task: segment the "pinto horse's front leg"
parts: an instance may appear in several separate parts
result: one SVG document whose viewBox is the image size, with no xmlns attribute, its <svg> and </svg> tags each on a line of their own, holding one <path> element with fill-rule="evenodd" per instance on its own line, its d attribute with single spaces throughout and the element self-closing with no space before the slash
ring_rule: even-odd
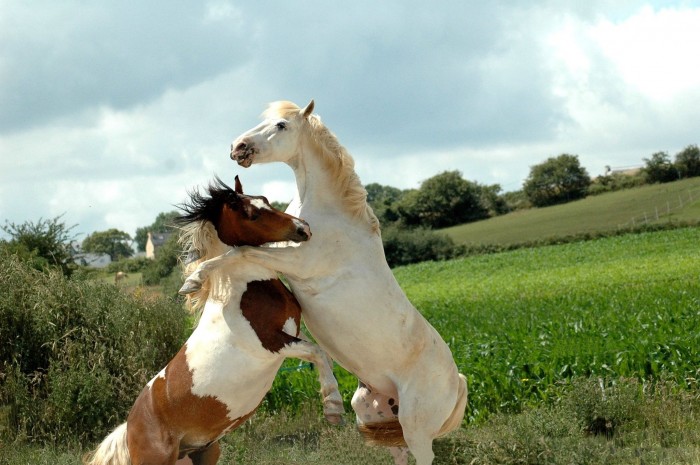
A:
<svg viewBox="0 0 700 465">
<path fill-rule="evenodd" d="M 296 338 L 297 340 L 286 345 L 280 352 L 283 356 L 302 359 L 314 364 L 318 372 L 322 398 L 324 415 L 327 421 L 332 424 L 339 425 L 343 423 L 342 416 L 344 412 L 342 397 L 339 391 L 338 384 L 332 370 L 332 361 L 328 355 L 317 345 L 307 341 Z"/>
</svg>

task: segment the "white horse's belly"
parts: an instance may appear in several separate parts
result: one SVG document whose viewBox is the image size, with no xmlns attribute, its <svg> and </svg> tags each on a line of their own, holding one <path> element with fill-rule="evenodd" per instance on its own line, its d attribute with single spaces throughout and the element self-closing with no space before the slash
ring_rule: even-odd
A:
<svg viewBox="0 0 700 465">
<path fill-rule="evenodd" d="M 440 336 L 410 303 L 392 276 L 389 282 L 379 276 L 376 280 L 343 280 L 317 294 L 304 293 L 304 286 L 298 287 L 295 282 L 290 280 L 296 296 L 302 305 L 305 324 L 322 348 L 327 352 L 341 365 L 367 383 L 388 394 L 395 389 L 394 381 L 412 369 L 426 369 L 423 360 L 429 359 L 443 370 L 454 364 L 450 351 Z"/>
</svg>

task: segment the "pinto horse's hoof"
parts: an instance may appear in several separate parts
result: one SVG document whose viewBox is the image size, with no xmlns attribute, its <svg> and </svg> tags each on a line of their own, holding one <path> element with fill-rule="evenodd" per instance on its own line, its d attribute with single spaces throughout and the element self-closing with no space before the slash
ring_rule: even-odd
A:
<svg viewBox="0 0 700 465">
<path fill-rule="evenodd" d="M 181 295 L 187 295 L 199 291 L 202 287 L 202 283 L 197 281 L 191 280 L 186 280 L 183 285 L 178 292 Z"/>
<path fill-rule="evenodd" d="M 325 418 L 327 422 L 333 425 L 338 426 L 344 426 L 345 422 L 343 417 L 339 414 L 325 414 Z"/>
</svg>

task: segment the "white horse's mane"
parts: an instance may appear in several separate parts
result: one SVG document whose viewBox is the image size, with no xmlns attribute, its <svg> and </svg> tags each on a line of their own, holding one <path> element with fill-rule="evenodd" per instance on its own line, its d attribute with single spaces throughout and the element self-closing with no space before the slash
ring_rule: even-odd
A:
<svg viewBox="0 0 700 465">
<path fill-rule="evenodd" d="M 218 256 L 222 253 L 224 244 L 219 240 L 216 230 L 210 221 L 196 221 L 185 225 L 180 228 L 181 232 L 179 242 L 186 256 L 188 251 L 196 251 L 199 256 L 197 259 L 188 263 L 181 259 L 184 279 L 195 271 L 198 265 L 207 260 Z M 193 293 L 187 295 L 187 302 L 189 310 L 194 313 L 201 309 L 208 298 L 211 288 L 209 279 L 202 284 L 201 289 Z"/>
<path fill-rule="evenodd" d="M 380 224 L 372 209 L 367 202 L 367 193 L 354 169 L 354 160 L 348 152 L 339 142 L 337 138 L 322 122 L 318 115 L 313 114 L 308 116 L 307 120 L 308 124 L 302 124 L 302 133 L 312 141 L 316 148 L 315 152 L 321 155 L 321 161 L 325 166 L 335 183 L 343 201 L 343 205 L 352 216 L 362 219 L 369 225 L 372 232 L 378 233 L 380 229 Z M 280 101 L 271 103 L 263 114 L 264 119 L 283 118 L 287 119 L 302 118 L 299 107 L 290 101 Z"/>
</svg>

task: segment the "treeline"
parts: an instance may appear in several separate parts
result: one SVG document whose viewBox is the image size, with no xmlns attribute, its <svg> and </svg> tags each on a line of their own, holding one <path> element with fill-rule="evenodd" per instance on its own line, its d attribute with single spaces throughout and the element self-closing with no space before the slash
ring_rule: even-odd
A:
<svg viewBox="0 0 700 465">
<path fill-rule="evenodd" d="M 564 203 L 592 195 L 654 183 L 668 182 L 700 175 L 700 150 L 697 145 L 690 145 L 675 155 L 673 162 L 667 152 L 658 152 L 645 159 L 643 167 L 633 172 L 615 172 L 609 169 L 606 174 L 592 179 L 576 155 L 562 154 L 533 166 L 520 191 L 503 193 L 500 184 L 486 185 L 464 179 L 460 171 L 446 171 L 423 181 L 418 189 L 401 189 L 375 183 L 366 186 L 368 200 L 382 224 L 382 236 L 387 260 L 392 267 L 423 261 L 454 258 L 469 252 L 465 247 L 454 243 L 449 237 L 434 230 L 485 219 L 521 209 L 543 207 Z M 108 253 L 113 261 L 108 271 L 142 272 L 144 284 L 165 286 L 169 294 L 176 294 L 181 279 L 177 266 L 180 251 L 177 244 L 177 234 L 173 234 L 167 244 L 159 249 L 155 260 L 132 258 L 134 242 L 138 251 L 144 251 L 148 232 L 177 232 L 171 225 L 178 212 L 161 212 L 151 225 L 138 228 L 133 239 L 127 233 L 114 229 L 90 234 L 82 241 L 82 252 Z M 56 219 L 18 225 L 7 223 L 3 228 L 12 238 L 8 245 L 39 269 L 49 263 L 60 266 L 67 276 L 76 266 L 73 260 L 75 253 L 68 242 L 70 229 Z M 284 205 L 276 203 L 276 207 L 284 209 Z"/>
<path fill-rule="evenodd" d="M 459 171 L 446 171 L 424 181 L 418 189 L 401 190 L 394 187 L 372 184 L 366 186 L 369 202 L 382 223 L 384 244 L 388 262 L 393 266 L 428 260 L 439 260 L 470 253 L 464 246 L 456 245 L 446 235 L 437 233 L 433 230 L 480 220 L 522 209 L 544 207 L 574 201 L 588 196 L 652 183 L 667 182 L 700 175 L 700 150 L 697 145 L 689 145 L 675 156 L 674 162 L 666 152 L 657 152 L 647 159 L 643 168 L 630 172 L 617 173 L 610 170 L 604 175 L 593 179 L 581 165 L 577 155 L 565 154 L 550 158 L 539 164 L 533 166 L 520 191 L 503 193 L 500 184 L 484 185 L 464 179 Z"/>
<path fill-rule="evenodd" d="M 700 175 L 700 150 L 697 145 L 690 145 L 675 156 L 674 162 L 666 152 L 658 152 L 644 159 L 644 167 L 633 172 L 613 172 L 610 168 L 605 175 L 592 178 L 580 163 L 577 155 L 565 154 L 550 158 L 539 164 L 533 166 L 520 191 L 503 193 L 500 184 L 484 185 L 464 179 L 459 171 L 447 171 L 425 180 L 418 189 L 401 190 L 393 187 L 374 184 L 366 186 L 369 201 L 383 226 L 396 226 L 402 228 L 421 227 L 431 229 L 438 229 L 484 219 L 522 209 L 560 204 L 598 194 L 647 184 L 668 182 Z"/>
</svg>

